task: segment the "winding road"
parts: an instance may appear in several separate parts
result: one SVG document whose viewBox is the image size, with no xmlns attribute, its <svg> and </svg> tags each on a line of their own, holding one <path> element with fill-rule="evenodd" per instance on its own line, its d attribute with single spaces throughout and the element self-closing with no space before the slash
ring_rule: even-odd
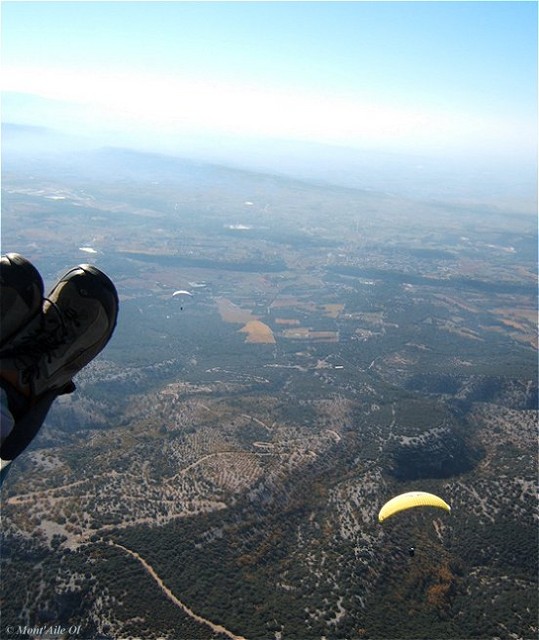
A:
<svg viewBox="0 0 539 640">
<path fill-rule="evenodd" d="M 194 620 L 209 627 L 216 633 L 220 633 L 225 635 L 233 640 L 247 640 L 242 636 L 237 635 L 220 625 L 212 622 L 200 616 L 194 612 L 176 597 L 172 591 L 167 587 L 155 571 L 152 566 L 137 553 L 122 545 L 109 540 L 109 544 L 118 548 L 138 560 L 149 574 L 159 586 L 165 595 L 171 602 Z"/>
</svg>

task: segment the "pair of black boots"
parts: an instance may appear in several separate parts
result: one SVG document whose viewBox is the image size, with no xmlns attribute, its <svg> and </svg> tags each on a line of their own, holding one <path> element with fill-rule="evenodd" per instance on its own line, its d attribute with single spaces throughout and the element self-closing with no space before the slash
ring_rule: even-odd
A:
<svg viewBox="0 0 539 640">
<path fill-rule="evenodd" d="M 2 416 L 0 450 L 2 470 L 24 450 L 38 431 L 54 399 L 60 395 L 74 391 L 73 377 L 101 351 L 110 339 L 116 325 L 118 312 L 118 297 L 115 286 L 105 274 L 92 265 L 80 265 L 68 271 L 45 297 L 42 278 L 36 268 L 20 254 L 11 253 L 1 257 L 0 264 L 0 386 L 2 390 Z"/>
</svg>

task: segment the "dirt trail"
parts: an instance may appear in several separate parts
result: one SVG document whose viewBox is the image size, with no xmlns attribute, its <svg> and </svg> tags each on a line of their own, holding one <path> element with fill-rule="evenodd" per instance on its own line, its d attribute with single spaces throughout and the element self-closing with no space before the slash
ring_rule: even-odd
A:
<svg viewBox="0 0 539 640">
<path fill-rule="evenodd" d="M 172 591 L 168 588 L 154 570 L 152 566 L 145 561 L 140 555 L 124 546 L 109 540 L 109 544 L 118 548 L 129 554 L 140 562 L 146 570 L 159 586 L 166 596 L 172 601 L 174 605 L 180 608 L 189 616 L 196 621 L 210 627 L 214 632 L 223 634 L 234 640 L 247 640 L 242 636 L 236 635 L 221 625 L 213 623 L 195 613 L 175 596 Z"/>
<path fill-rule="evenodd" d="M 88 480 L 81 480 L 69 484 L 51 488 L 17 495 L 11 497 L 6 500 L 7 504 L 21 504 L 34 498 L 53 497 L 56 492 L 58 492 L 88 483 Z"/>
</svg>

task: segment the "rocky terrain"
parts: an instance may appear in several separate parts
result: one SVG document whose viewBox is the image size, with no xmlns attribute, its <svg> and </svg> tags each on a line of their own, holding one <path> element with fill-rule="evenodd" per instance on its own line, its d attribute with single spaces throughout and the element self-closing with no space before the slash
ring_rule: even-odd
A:
<svg viewBox="0 0 539 640">
<path fill-rule="evenodd" d="M 22 637 L 52 635 L 75 638 L 213 639 L 229 637 L 267 640 L 535 638 L 537 634 L 537 417 L 536 232 L 529 219 L 515 214 L 509 224 L 499 211 L 407 201 L 385 195 L 326 187 L 232 170 L 185 166 L 154 159 L 150 175 L 135 172 L 136 158 L 128 154 L 132 173 L 110 179 L 96 169 L 82 186 L 76 171 L 46 175 L 14 167 L 3 183 L 3 243 L 35 260 L 49 283 L 71 262 L 92 259 L 117 283 L 121 301 L 120 323 L 108 349 L 76 378 L 77 392 L 58 399 L 36 441 L 15 463 L 2 489 L 1 630 Z M 416 509 L 378 524 L 377 511 L 393 495 L 415 489 L 435 492 L 451 504 L 451 513 Z M 46 229 L 67 229 L 71 234 L 55 238 Z"/>
</svg>

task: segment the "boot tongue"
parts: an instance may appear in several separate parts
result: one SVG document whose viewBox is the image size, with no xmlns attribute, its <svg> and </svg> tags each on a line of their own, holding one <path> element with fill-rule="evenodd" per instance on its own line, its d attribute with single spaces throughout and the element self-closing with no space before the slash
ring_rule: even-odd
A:
<svg viewBox="0 0 539 640">
<path fill-rule="evenodd" d="M 67 325 L 58 309 L 54 317 L 49 313 L 45 320 L 41 319 L 31 326 L 5 349 L 0 352 L 0 359 L 12 358 L 15 362 L 24 360 L 28 366 L 33 362 L 50 353 L 65 343 L 67 334 Z"/>
<path fill-rule="evenodd" d="M 47 301 L 46 306 L 53 309 L 46 316 L 42 314 L 27 325 L 9 345 L 0 351 L 0 362 L 2 373 L 2 381 L 9 385 L 12 390 L 7 393 L 10 397 L 14 390 L 27 400 L 28 396 L 42 392 L 40 380 L 46 372 L 46 365 L 52 361 L 55 352 L 66 344 L 67 331 L 65 322 L 60 311 L 53 302 Z"/>
</svg>

